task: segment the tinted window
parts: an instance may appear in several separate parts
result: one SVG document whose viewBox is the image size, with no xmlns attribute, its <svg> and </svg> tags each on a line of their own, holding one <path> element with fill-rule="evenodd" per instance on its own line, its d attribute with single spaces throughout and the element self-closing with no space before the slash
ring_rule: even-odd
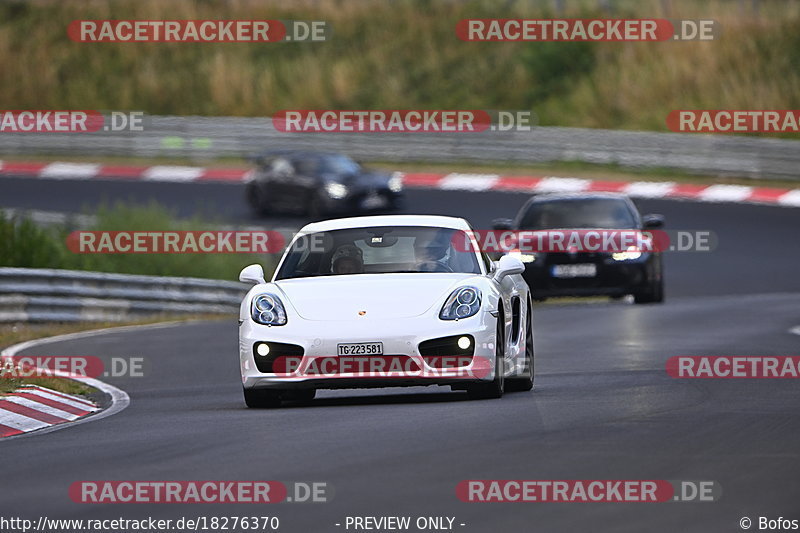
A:
<svg viewBox="0 0 800 533">
<path fill-rule="evenodd" d="M 480 268 L 476 254 L 462 243 L 470 242 L 465 233 L 459 230 L 440 228 L 415 226 L 411 227 L 382 227 L 350 228 L 306 235 L 296 240 L 288 251 L 276 279 L 368 273 L 419 272 L 454 272 L 480 274 Z"/>
<path fill-rule="evenodd" d="M 636 219 L 627 202 L 621 199 L 604 198 L 600 199 L 576 199 L 532 202 L 520 222 L 520 229 L 602 228 L 615 229 L 635 228 L 637 224 Z"/>
<path fill-rule="evenodd" d="M 322 172 L 342 174 L 351 174 L 360 172 L 360 168 L 358 164 L 346 156 L 340 156 L 327 156 L 320 159 L 320 168 Z"/>
</svg>

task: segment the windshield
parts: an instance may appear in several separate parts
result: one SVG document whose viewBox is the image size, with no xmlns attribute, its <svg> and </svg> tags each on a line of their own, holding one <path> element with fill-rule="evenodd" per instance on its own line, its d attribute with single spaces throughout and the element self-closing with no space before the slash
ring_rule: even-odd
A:
<svg viewBox="0 0 800 533">
<path fill-rule="evenodd" d="M 345 156 L 334 155 L 336 156 L 327 156 L 320 159 L 320 170 L 325 173 L 348 174 L 352 174 L 360 172 L 360 166 L 353 160 Z"/>
<path fill-rule="evenodd" d="M 471 242 L 464 231 L 451 229 L 419 226 L 395 227 L 374 227 L 352 228 L 307 234 L 297 239 L 286 253 L 285 258 L 275 280 L 308 277 L 359 274 L 411 272 L 449 272 L 481 274 L 475 251 L 466 251 L 464 246 L 456 246 L 457 242 Z"/>
<path fill-rule="evenodd" d="M 594 228 L 611 229 L 633 229 L 637 227 L 635 215 L 625 200 L 612 198 L 592 198 L 590 199 L 576 199 L 535 202 L 531 203 L 520 223 L 520 229 L 528 230 L 549 229 Z"/>
</svg>

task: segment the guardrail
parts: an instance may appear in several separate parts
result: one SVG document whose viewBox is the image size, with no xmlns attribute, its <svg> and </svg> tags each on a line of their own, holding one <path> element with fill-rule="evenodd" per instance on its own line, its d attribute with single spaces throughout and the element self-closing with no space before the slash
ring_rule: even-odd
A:
<svg viewBox="0 0 800 533">
<path fill-rule="evenodd" d="M 242 298 L 250 287 L 245 284 L 231 281 L 222 281 L 193 278 L 163 277 L 47 269 L 5 268 L 0 268 L 0 322 L 35 322 L 124 321 L 148 316 L 166 314 L 174 315 L 225 314 L 237 313 Z"/>
<path fill-rule="evenodd" d="M 578 162 L 617 164 L 624 167 L 676 169 L 692 173 L 745 176 L 756 178 L 800 179 L 800 141 L 736 136 L 622 131 L 551 127 L 540 127 L 527 131 L 468 133 L 286 133 L 275 130 L 269 118 L 148 116 L 142 132 L 46 133 L 0 133 L 0 154 L 64 154 L 86 156 L 186 157 L 198 161 L 221 157 L 240 157 L 267 149 L 306 149 L 343 152 L 363 161 L 421 161 L 444 162 L 497 161 L 521 163 Z"/>
</svg>

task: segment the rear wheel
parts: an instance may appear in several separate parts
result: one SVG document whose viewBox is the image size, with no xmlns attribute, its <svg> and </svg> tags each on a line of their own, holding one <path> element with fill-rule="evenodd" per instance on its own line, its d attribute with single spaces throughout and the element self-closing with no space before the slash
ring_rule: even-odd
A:
<svg viewBox="0 0 800 533">
<path fill-rule="evenodd" d="M 525 343 L 524 347 L 525 353 L 525 366 L 521 375 L 517 377 L 509 379 L 507 386 L 507 391 L 529 391 L 533 389 L 534 383 L 534 349 L 532 319 L 532 308 L 530 300 L 527 307 L 527 321 L 525 333 Z"/>
<path fill-rule="evenodd" d="M 471 384 L 467 388 L 469 398 L 474 400 L 481 399 L 496 399 L 502 397 L 505 389 L 505 380 L 504 376 L 505 370 L 504 358 L 505 350 L 505 322 L 502 313 L 498 317 L 496 330 L 494 379 L 488 383 Z"/>
<path fill-rule="evenodd" d="M 263 389 L 250 389 L 244 388 L 243 392 L 246 405 L 250 408 L 266 408 L 279 407 L 281 402 L 280 394 L 277 390 Z"/>
</svg>

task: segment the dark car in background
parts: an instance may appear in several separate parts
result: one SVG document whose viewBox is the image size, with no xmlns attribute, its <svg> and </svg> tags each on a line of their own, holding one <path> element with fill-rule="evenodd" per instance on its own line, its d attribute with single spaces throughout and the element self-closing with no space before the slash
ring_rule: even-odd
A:
<svg viewBox="0 0 800 533">
<path fill-rule="evenodd" d="M 402 196 L 402 180 L 400 176 L 378 171 L 367 170 L 358 163 L 345 155 L 335 153 L 297 152 L 276 152 L 259 155 L 253 158 L 255 168 L 246 187 L 246 198 L 251 207 L 260 215 L 276 213 L 295 213 L 317 218 L 330 215 L 354 214 L 375 211 L 393 211 L 400 207 Z"/>
<path fill-rule="evenodd" d="M 664 301 L 664 282 L 661 252 L 632 249 L 622 252 L 598 251 L 532 252 L 519 254 L 526 268 L 523 276 L 530 287 L 534 298 L 541 300 L 552 296 L 596 296 L 601 295 L 619 298 L 632 293 L 635 303 L 659 303 Z M 652 230 L 663 227 L 664 219 L 661 215 L 641 215 L 629 197 L 610 193 L 554 193 L 533 196 L 520 210 L 515 219 L 499 219 L 494 221 L 494 230 Z"/>
</svg>

